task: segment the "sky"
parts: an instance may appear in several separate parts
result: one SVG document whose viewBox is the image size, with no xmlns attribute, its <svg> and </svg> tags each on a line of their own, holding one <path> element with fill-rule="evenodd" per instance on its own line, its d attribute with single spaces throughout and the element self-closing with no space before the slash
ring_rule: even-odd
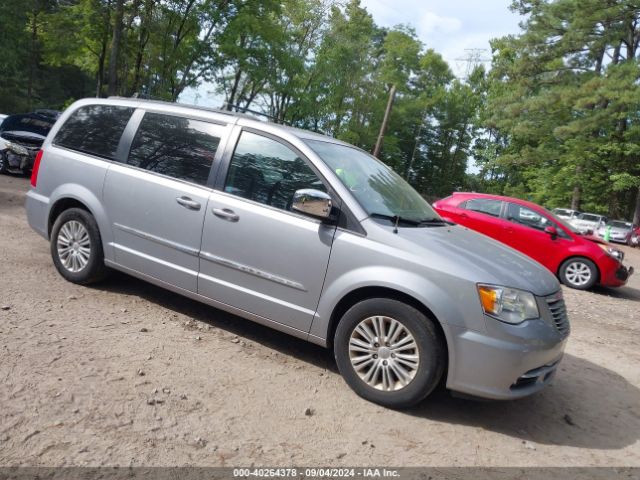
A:
<svg viewBox="0 0 640 480">
<path fill-rule="evenodd" d="M 489 41 L 493 38 L 518 33 L 520 17 L 508 9 L 511 0 L 361 0 L 361 4 L 371 13 L 376 24 L 383 27 L 391 27 L 401 24 L 409 25 L 415 28 L 419 38 L 427 48 L 432 48 L 443 56 L 457 76 L 465 77 L 470 49 L 484 49 L 478 54 L 481 58 L 489 60 L 491 56 Z M 210 93 L 216 88 L 210 84 L 205 84 L 195 89 L 188 89 L 180 96 L 180 101 L 184 103 L 204 105 L 212 107 L 220 107 L 223 101 L 222 96 Z"/>
<path fill-rule="evenodd" d="M 457 76 L 464 77 L 467 69 L 467 63 L 464 59 L 469 57 L 469 49 L 485 49 L 479 54 L 482 58 L 490 60 L 491 56 L 489 41 L 493 38 L 518 33 L 520 17 L 509 10 L 510 0 L 361 0 L 361 4 L 371 13 L 376 24 L 385 27 L 392 27 L 399 24 L 406 24 L 415 28 L 419 38 L 427 48 L 432 48 L 443 56 Z"/>
</svg>

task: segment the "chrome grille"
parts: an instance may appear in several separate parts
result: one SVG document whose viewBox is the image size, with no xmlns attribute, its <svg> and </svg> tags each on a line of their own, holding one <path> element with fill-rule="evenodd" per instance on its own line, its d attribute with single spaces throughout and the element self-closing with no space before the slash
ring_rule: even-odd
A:
<svg viewBox="0 0 640 480">
<path fill-rule="evenodd" d="M 561 297 L 556 295 L 546 298 L 546 300 L 549 310 L 551 319 L 557 329 L 564 338 L 570 333 L 570 325 L 568 319 L 565 302 Z"/>
</svg>

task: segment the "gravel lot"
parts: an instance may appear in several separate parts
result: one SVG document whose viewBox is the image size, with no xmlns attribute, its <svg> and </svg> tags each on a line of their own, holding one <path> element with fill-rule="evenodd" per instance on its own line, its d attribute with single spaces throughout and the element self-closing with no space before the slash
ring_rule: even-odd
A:
<svg viewBox="0 0 640 480">
<path fill-rule="evenodd" d="M 553 385 L 538 395 L 515 402 L 477 402 L 452 398 L 447 392 L 439 392 L 417 408 L 403 412 L 389 411 L 359 399 L 343 382 L 328 351 L 189 300 L 119 273 L 91 289 L 65 282 L 52 266 L 48 244 L 27 226 L 23 204 L 29 180 L 15 176 L 0 176 L 0 383 L 0 465 L 92 465 L 306 466 L 310 465 L 469 466 L 640 466 L 640 274 L 625 288 L 582 293 L 564 289 L 573 329 L 563 363 Z M 640 268 L 640 250 L 625 249 L 629 263 Z"/>
</svg>

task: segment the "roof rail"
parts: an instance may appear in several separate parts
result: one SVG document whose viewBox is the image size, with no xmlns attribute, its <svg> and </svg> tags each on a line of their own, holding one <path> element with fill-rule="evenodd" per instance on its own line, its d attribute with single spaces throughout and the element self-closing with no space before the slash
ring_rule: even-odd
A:
<svg viewBox="0 0 640 480">
<path fill-rule="evenodd" d="M 110 96 L 106 98 L 111 99 L 130 100 L 132 99 L 144 102 L 168 105 L 172 105 L 189 108 L 236 117 L 242 117 L 254 120 L 259 120 L 256 116 L 264 116 L 270 118 L 274 118 L 269 115 L 247 109 L 243 109 L 243 112 L 237 111 L 232 111 L 224 109 L 196 105 L 170 101 L 154 98 L 144 94 L 135 94 L 130 97 L 116 96 Z M 236 108 L 241 108 L 234 105 L 230 106 Z"/>
</svg>

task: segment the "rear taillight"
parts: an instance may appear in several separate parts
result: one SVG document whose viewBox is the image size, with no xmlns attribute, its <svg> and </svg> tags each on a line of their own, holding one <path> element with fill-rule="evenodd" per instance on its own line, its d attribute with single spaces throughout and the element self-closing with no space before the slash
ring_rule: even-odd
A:
<svg viewBox="0 0 640 480">
<path fill-rule="evenodd" d="M 43 155 L 43 150 L 39 150 L 35 158 L 33 166 L 32 171 L 30 182 L 33 187 L 36 187 L 38 174 L 39 169 L 41 160 Z"/>
</svg>

